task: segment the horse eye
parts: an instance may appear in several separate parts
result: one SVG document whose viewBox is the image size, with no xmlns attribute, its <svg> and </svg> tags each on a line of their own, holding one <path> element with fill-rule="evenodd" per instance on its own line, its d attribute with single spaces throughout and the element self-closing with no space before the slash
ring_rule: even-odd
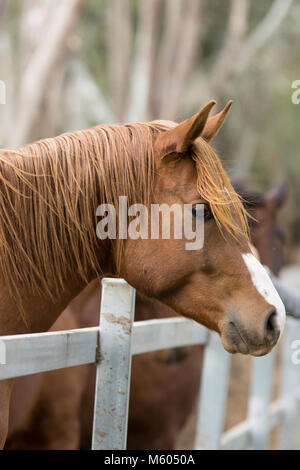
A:
<svg viewBox="0 0 300 470">
<path fill-rule="evenodd" d="M 204 208 L 204 220 L 207 221 L 213 219 L 213 215 L 211 210 L 209 206 L 207 205 L 205 205 Z M 194 217 L 198 217 L 200 213 L 203 213 L 198 210 L 197 211 L 197 207 L 193 207 L 192 209 L 192 213 Z"/>
<path fill-rule="evenodd" d="M 213 214 L 210 207 L 209 206 L 205 206 L 204 213 L 204 220 L 209 221 L 207 220 L 212 220 L 213 218 Z"/>
</svg>

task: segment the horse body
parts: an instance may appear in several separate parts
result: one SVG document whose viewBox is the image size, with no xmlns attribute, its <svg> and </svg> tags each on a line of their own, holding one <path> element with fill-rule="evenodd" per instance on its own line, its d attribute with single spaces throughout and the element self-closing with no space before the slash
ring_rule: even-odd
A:
<svg viewBox="0 0 300 470">
<path fill-rule="evenodd" d="M 279 297 L 262 267 L 251 255 L 246 230 L 246 216 L 242 206 L 209 142 L 223 122 L 230 105 L 213 118 L 208 117 L 214 102 L 209 102 L 198 114 L 178 125 L 155 123 L 99 127 L 38 142 L 15 151 L 2 151 L 0 158 L 0 271 L 3 282 L 1 292 L 0 335 L 48 330 L 68 303 L 94 278 L 105 274 L 120 275 L 139 291 L 169 306 L 173 311 L 194 319 L 219 333 L 224 347 L 229 351 L 260 355 L 268 353 L 276 343 L 282 330 L 285 312 Z M 147 206 L 152 202 L 183 205 L 205 203 L 211 219 L 205 225 L 205 243 L 203 249 L 192 252 L 185 249 L 185 240 L 143 239 L 112 240 L 98 241 L 95 232 L 95 216 L 98 203 L 110 203 L 117 207 L 120 195 L 127 195 L 130 204 L 141 203 Z M 3 381 L 0 385 L 0 444 L 4 444 L 8 423 L 8 407 L 12 381 Z M 257 283 L 257 275 L 264 286 L 263 291 Z"/>
</svg>

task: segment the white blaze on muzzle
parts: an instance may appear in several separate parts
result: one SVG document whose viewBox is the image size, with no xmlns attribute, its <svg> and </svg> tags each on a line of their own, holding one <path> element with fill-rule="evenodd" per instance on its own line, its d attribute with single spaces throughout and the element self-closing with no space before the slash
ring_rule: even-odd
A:
<svg viewBox="0 0 300 470">
<path fill-rule="evenodd" d="M 283 303 L 270 278 L 265 269 L 254 255 L 250 253 L 241 254 L 250 273 L 252 281 L 254 285 L 257 290 L 265 299 L 269 304 L 275 307 L 277 315 L 276 316 L 277 322 L 280 332 L 280 336 L 282 335 L 284 328 L 285 324 L 286 314 L 285 308 Z"/>
</svg>

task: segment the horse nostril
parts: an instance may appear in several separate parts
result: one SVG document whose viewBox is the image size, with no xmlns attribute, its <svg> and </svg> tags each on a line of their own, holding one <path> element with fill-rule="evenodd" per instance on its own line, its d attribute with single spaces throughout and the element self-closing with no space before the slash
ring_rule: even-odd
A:
<svg viewBox="0 0 300 470">
<path fill-rule="evenodd" d="M 266 322 L 266 338 L 269 343 L 272 343 L 278 339 L 279 334 L 279 330 L 276 318 L 277 314 L 275 310 L 272 310 L 268 316 Z"/>
</svg>

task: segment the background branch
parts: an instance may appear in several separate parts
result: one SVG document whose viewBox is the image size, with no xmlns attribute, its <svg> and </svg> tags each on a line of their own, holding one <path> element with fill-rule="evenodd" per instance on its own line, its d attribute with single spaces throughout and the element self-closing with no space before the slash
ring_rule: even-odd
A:
<svg viewBox="0 0 300 470">
<path fill-rule="evenodd" d="M 202 13 L 203 5 L 203 0 L 185 0 L 180 33 L 178 37 L 176 56 L 172 70 L 168 90 L 162 99 L 160 110 L 160 115 L 165 119 L 177 120 L 178 114 L 181 105 L 183 92 L 187 86 L 189 77 L 195 65 L 196 56 L 200 49 L 200 44 L 203 22 L 203 17 Z"/>
<path fill-rule="evenodd" d="M 107 44 L 108 72 L 110 87 L 109 98 L 113 112 L 117 121 L 123 121 L 128 103 L 128 94 L 129 80 L 133 40 L 133 33 L 132 14 L 130 4 L 130 0 L 109 0 L 107 3 L 107 30 L 106 28 Z"/>
<path fill-rule="evenodd" d="M 272 6 L 247 40 L 243 47 L 240 55 L 240 59 L 237 65 L 237 70 L 240 75 L 245 70 L 249 63 L 266 44 L 279 27 L 286 16 L 294 0 L 274 0 Z"/>
<path fill-rule="evenodd" d="M 223 94 L 227 87 L 234 73 L 234 67 L 237 61 L 240 57 L 242 47 L 247 25 L 249 2 L 248 0 L 231 0 L 230 5 L 230 12 L 223 46 L 210 72 L 211 80 L 211 94 L 217 101 L 221 99 Z"/>
<path fill-rule="evenodd" d="M 137 50 L 133 68 L 130 95 L 130 104 L 127 119 L 131 121 L 147 120 L 151 119 L 150 106 L 150 96 L 153 78 L 156 47 L 157 29 L 160 0 L 145 0 L 140 3 L 139 18 L 139 25 L 136 40 L 136 48 Z"/>
<path fill-rule="evenodd" d="M 155 85 L 152 91 L 152 106 L 154 115 L 159 116 L 162 110 L 161 104 L 164 99 L 168 95 L 168 91 L 172 77 L 173 66 L 177 52 L 177 48 L 182 26 L 182 17 L 184 4 L 184 0 L 165 0 L 165 26 L 163 30 L 156 66 L 155 79 Z"/>
<path fill-rule="evenodd" d="M 48 22 L 48 26 L 37 46 L 24 72 L 20 93 L 19 112 L 16 128 L 14 145 L 19 145 L 29 141 L 35 124 L 39 116 L 39 110 L 43 98 L 47 93 L 47 86 L 50 74 L 61 57 L 66 46 L 67 40 L 74 24 L 79 15 L 79 8 L 82 4 L 82 0 L 63 0 L 52 5 L 55 10 L 55 14 L 50 15 Z"/>
</svg>

